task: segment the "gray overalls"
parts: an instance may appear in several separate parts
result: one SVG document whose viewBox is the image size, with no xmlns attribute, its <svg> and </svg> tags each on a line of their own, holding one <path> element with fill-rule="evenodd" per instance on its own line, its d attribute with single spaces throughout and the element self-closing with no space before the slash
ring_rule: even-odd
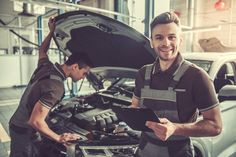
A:
<svg viewBox="0 0 236 157">
<path fill-rule="evenodd" d="M 168 90 L 158 90 L 150 88 L 151 76 L 152 71 L 155 64 L 146 65 L 145 77 L 144 84 L 144 88 L 141 89 L 141 100 L 140 107 L 146 108 L 150 108 L 161 118 L 166 118 L 172 122 L 177 123 L 181 123 L 178 113 L 177 104 L 177 89 L 175 89 L 180 79 L 191 64 L 184 60 L 177 69 L 173 75 L 173 79 L 169 85 Z M 162 141 L 152 132 L 143 132 L 141 138 L 139 146 L 138 155 L 142 157 L 193 157 L 193 147 L 189 137 L 179 136 L 172 136 L 166 141 Z"/>
</svg>

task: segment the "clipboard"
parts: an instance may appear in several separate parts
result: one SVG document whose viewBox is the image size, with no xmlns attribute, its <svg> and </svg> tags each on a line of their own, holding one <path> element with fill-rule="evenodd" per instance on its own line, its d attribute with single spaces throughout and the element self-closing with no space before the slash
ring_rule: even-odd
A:
<svg viewBox="0 0 236 157">
<path fill-rule="evenodd" d="M 131 128 L 134 130 L 150 132 L 153 132 L 153 130 L 152 130 L 145 125 L 146 121 L 152 121 L 161 123 L 158 117 L 154 112 L 154 111 L 148 108 L 131 108 L 116 106 L 112 106 L 112 110 L 116 113 L 117 117 L 123 121 Z"/>
</svg>

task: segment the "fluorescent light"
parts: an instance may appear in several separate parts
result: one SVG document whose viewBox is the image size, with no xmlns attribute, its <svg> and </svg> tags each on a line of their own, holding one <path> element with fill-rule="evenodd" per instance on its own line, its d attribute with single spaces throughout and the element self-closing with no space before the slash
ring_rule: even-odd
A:
<svg viewBox="0 0 236 157">
<path fill-rule="evenodd" d="M 23 2 L 26 3 L 35 4 L 48 7 L 49 8 L 59 9 L 63 9 L 67 11 L 72 10 L 77 10 L 81 9 L 93 11 L 102 13 L 106 13 L 116 15 L 123 17 L 126 17 L 139 20 L 143 20 L 140 18 L 123 14 L 119 13 L 120 12 L 111 11 L 103 9 L 87 6 L 76 4 L 65 2 L 53 0 L 10 0 L 13 1 Z"/>
<path fill-rule="evenodd" d="M 215 26 L 203 27 L 197 27 L 189 29 L 183 29 L 183 33 L 189 33 L 202 32 L 217 31 L 221 30 L 222 26 L 221 28 L 221 25 L 217 25 L 219 26 Z"/>
</svg>

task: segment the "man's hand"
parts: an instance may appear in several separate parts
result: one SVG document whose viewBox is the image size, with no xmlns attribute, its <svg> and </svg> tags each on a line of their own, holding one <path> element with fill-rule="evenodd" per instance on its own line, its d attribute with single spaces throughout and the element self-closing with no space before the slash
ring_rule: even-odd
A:
<svg viewBox="0 0 236 157">
<path fill-rule="evenodd" d="M 146 122 L 146 126 L 154 131 L 155 134 L 160 140 L 165 141 L 172 135 L 173 135 L 176 129 L 176 128 L 175 124 L 169 121 L 168 119 L 164 118 L 159 118 L 161 123 L 160 123 L 149 121 Z"/>
<path fill-rule="evenodd" d="M 71 141 L 80 139 L 81 138 L 78 134 L 68 133 L 64 133 L 60 135 L 59 140 L 60 143 L 66 143 L 67 141 Z"/>
<path fill-rule="evenodd" d="M 48 23 L 48 25 L 50 32 L 54 32 L 55 28 L 56 24 L 55 26 L 55 18 L 54 17 L 50 17 Z"/>
</svg>

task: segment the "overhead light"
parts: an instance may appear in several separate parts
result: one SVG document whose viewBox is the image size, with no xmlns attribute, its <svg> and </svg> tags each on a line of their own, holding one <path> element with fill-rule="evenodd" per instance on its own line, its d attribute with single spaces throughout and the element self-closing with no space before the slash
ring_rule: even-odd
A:
<svg viewBox="0 0 236 157">
<path fill-rule="evenodd" d="M 141 22 L 142 18 L 131 16 L 117 12 L 104 9 L 93 7 L 77 4 L 75 4 L 67 2 L 55 0 L 10 0 L 13 1 L 22 2 L 30 4 L 36 4 L 44 6 L 49 8 L 58 9 L 65 9 L 66 11 L 73 10 L 77 10 L 82 9 L 97 12 L 101 13 L 105 13 L 109 14 L 116 15 L 123 17 L 126 17 L 139 20 L 140 20 Z"/>
<path fill-rule="evenodd" d="M 217 10 L 223 10 L 225 8 L 225 4 L 222 0 L 218 0 L 214 5 L 214 8 Z"/>
<path fill-rule="evenodd" d="M 219 26 L 215 26 L 203 27 L 198 27 L 190 29 L 183 29 L 183 33 L 187 33 L 202 32 L 217 31 L 221 30 L 221 25 L 217 25 Z"/>
</svg>

